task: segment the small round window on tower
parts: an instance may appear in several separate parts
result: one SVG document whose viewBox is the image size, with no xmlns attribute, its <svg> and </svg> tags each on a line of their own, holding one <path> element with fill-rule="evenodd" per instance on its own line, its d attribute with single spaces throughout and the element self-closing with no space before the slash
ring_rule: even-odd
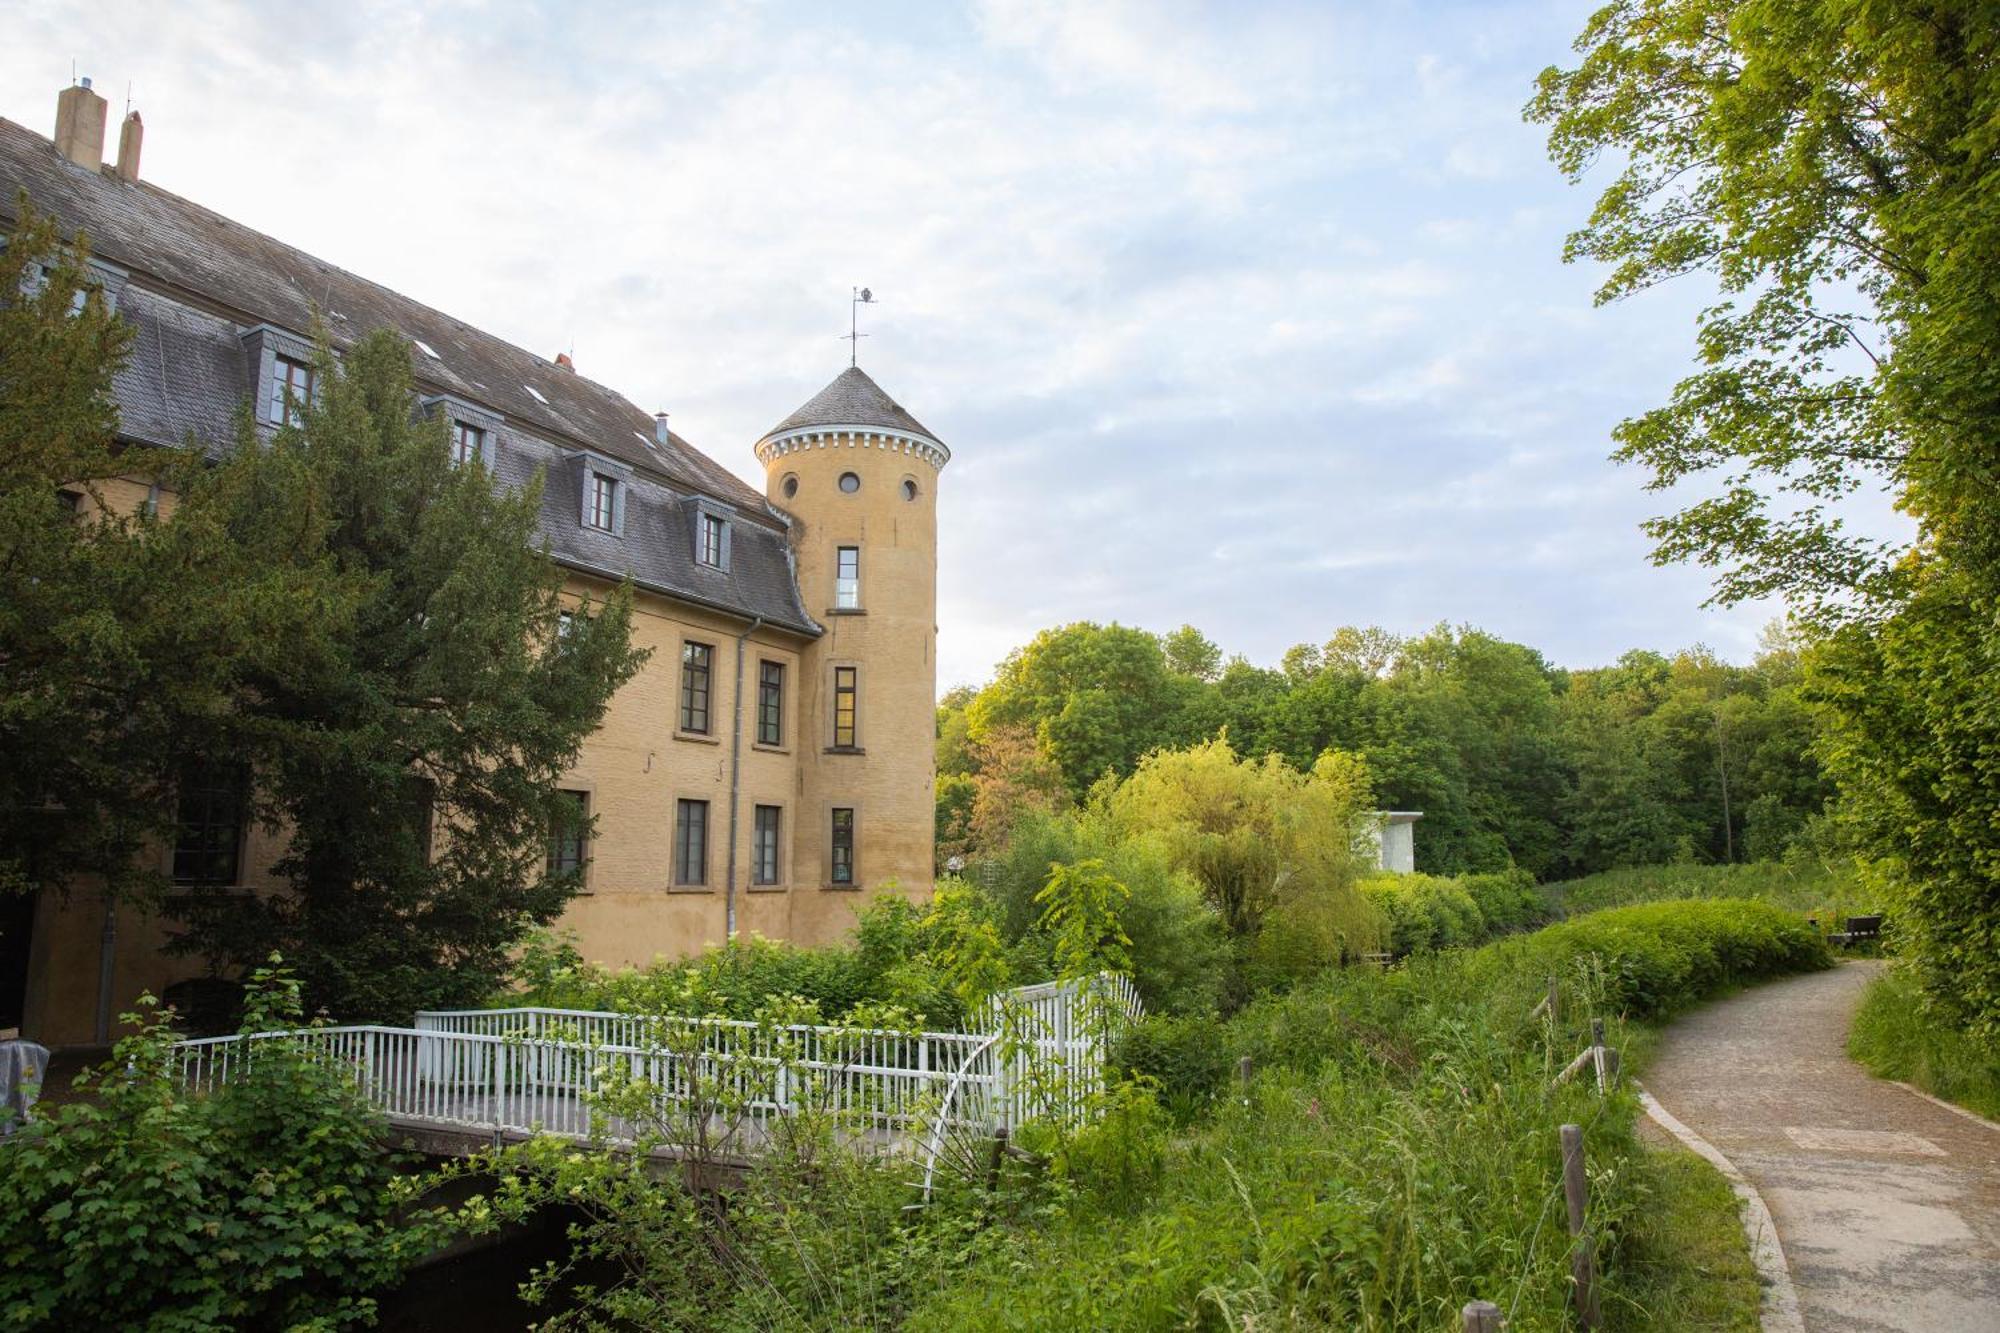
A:
<svg viewBox="0 0 2000 1333">
<path fill-rule="evenodd" d="M 902 483 L 902 492 L 906 501 L 915 501 L 918 497 L 919 491 L 916 482 L 911 479 L 905 479 Z"/>
<path fill-rule="evenodd" d="M 788 474 L 782 481 L 781 487 L 784 497 L 788 499 L 795 497 L 799 486 L 799 481 L 796 474 Z"/>
<path fill-rule="evenodd" d="M 850 471 L 842 473 L 838 480 L 839 489 L 845 493 L 855 493 L 860 487 L 860 479 L 856 473 Z"/>
</svg>

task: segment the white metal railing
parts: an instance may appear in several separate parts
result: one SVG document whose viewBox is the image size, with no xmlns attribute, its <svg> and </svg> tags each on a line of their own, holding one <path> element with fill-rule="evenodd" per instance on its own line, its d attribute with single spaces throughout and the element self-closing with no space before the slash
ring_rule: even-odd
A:
<svg viewBox="0 0 2000 1333">
<path fill-rule="evenodd" d="M 593 1095 L 618 1081 L 643 1080 L 660 1117 L 727 1103 L 733 1128 L 755 1139 L 776 1119 L 810 1108 L 837 1114 L 864 1141 L 887 1147 L 935 1142 L 946 1129 L 985 1131 L 1044 1115 L 1075 1117 L 1104 1082 L 1106 1028 L 1085 1001 L 1109 1000 L 1112 1016 L 1136 1016 L 1136 994 L 1123 976 L 1028 988 L 1003 996 L 983 1014 L 995 1027 L 987 1033 L 906 1032 L 821 1025 L 768 1026 L 752 1022 L 527 1007 L 419 1013 L 411 1029 L 373 1024 L 189 1040 L 174 1048 L 182 1079 L 195 1090 L 212 1091 L 242 1071 L 266 1042 L 287 1039 L 313 1059 L 347 1068 L 364 1098 L 393 1119 L 471 1129 L 630 1139 L 637 1127 L 607 1122 Z"/>
</svg>

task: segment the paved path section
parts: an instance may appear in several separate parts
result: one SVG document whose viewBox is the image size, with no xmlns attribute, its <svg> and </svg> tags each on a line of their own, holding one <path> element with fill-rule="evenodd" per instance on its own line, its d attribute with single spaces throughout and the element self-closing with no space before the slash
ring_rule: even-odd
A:
<svg viewBox="0 0 2000 1333">
<path fill-rule="evenodd" d="M 1852 962 L 1832 970 L 1768 984 L 1700 1010 L 1668 1028 L 1644 1083 L 1665 1108 L 1724 1153 L 1755 1186 L 1768 1205 L 1794 1278 L 1807 1330 L 1907 1330 L 1913 1333 L 1993 1333 L 2000 1328 L 2000 1130 L 1871 1076 L 1844 1054 L 1845 1035 L 1862 990 L 1880 964 Z"/>
</svg>

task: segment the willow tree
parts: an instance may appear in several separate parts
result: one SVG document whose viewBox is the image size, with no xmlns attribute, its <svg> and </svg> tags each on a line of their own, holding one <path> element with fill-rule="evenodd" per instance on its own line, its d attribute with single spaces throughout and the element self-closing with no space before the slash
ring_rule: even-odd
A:
<svg viewBox="0 0 2000 1333">
<path fill-rule="evenodd" d="M 1696 328 L 1699 365 L 1664 404 L 1617 427 L 1618 457 L 1648 469 L 1654 491 L 1688 487 L 1698 499 L 1649 523 L 1658 561 L 1696 560 L 1716 570 L 1715 602 L 1781 595 L 1822 639 L 1807 686 L 1830 715 L 1829 764 L 1902 900 L 1901 926 L 1933 998 L 2000 1041 L 2000 701 L 1992 683 L 2000 674 L 2000 277 L 2000 8 L 1970 0 L 1618 0 L 1595 13 L 1578 40 L 1579 64 L 1545 71 L 1527 114 L 1549 126 L 1552 157 L 1574 180 L 1607 154 L 1621 164 L 1567 254 L 1609 265 L 1599 300 L 1614 300 L 1684 275 L 1704 274 L 1722 293 Z M 1867 491 L 1887 493 L 1916 526 L 1913 540 L 1871 538 L 1843 524 L 1847 500 Z"/>
</svg>

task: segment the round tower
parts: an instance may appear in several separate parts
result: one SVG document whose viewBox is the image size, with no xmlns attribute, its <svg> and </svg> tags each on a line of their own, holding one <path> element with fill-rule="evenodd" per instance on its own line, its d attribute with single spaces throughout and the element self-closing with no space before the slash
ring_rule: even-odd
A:
<svg viewBox="0 0 2000 1333">
<path fill-rule="evenodd" d="M 791 849 L 793 865 L 792 939 L 807 943 L 837 937 L 852 925 L 853 891 L 873 891 L 892 881 L 912 897 L 926 896 L 933 887 L 936 663 L 937 486 L 949 449 L 859 369 L 851 366 L 759 441 L 755 451 L 766 469 L 768 500 L 789 516 L 798 587 L 806 609 L 826 630 L 802 655 L 795 734 L 800 778 Z"/>
</svg>

